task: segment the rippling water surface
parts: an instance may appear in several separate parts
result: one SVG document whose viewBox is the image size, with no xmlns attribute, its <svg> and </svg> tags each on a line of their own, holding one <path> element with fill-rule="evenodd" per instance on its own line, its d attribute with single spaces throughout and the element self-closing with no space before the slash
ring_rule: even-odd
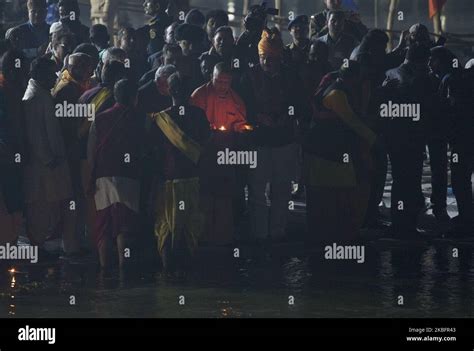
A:
<svg viewBox="0 0 474 351">
<path fill-rule="evenodd" d="M 15 273 L 8 272 L 4 266 L 0 291 L 0 317 L 293 317 L 472 317 L 474 276 L 472 245 L 458 245 L 460 257 L 453 257 L 453 246 L 448 242 L 414 245 L 408 248 L 380 241 L 367 245 L 365 263 L 359 264 L 353 261 L 324 260 L 324 250 L 307 251 L 299 244 L 275 248 L 272 257 L 233 258 L 232 249 L 211 249 L 200 254 L 193 269 L 185 279 L 176 280 L 166 279 L 156 270 L 130 272 L 103 277 L 98 271 L 95 263 L 72 264 L 68 263 L 35 266 L 31 265 L 15 266 Z M 398 305 L 399 297 L 403 296 L 403 306 Z M 72 295 L 75 299 L 75 305 L 70 304 Z M 184 304 L 179 304 L 180 297 L 184 299 Z M 294 253 L 286 256 L 285 251 Z"/>
</svg>

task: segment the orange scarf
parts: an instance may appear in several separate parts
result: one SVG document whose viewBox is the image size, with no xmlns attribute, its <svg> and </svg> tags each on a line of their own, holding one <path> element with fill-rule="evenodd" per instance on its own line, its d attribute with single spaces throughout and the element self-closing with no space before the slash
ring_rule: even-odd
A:
<svg viewBox="0 0 474 351">
<path fill-rule="evenodd" d="M 92 88 L 91 82 L 90 78 L 84 82 L 79 82 L 75 79 L 72 76 L 66 68 L 61 74 L 61 76 L 55 88 L 55 91 L 58 91 L 60 87 L 61 88 L 68 83 L 73 83 L 77 84 L 80 88 L 82 93 Z"/>
<path fill-rule="evenodd" d="M 270 29 L 266 28 L 262 33 L 261 39 L 258 45 L 258 51 L 259 55 L 271 56 L 276 57 L 280 57 L 283 53 L 284 47 L 280 32 L 276 28 Z"/>
</svg>

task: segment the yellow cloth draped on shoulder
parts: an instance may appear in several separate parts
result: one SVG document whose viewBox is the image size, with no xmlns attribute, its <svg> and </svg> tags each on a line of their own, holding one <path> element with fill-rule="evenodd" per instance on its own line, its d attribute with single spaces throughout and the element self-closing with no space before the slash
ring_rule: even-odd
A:
<svg viewBox="0 0 474 351">
<path fill-rule="evenodd" d="M 197 164 L 199 161 L 202 150 L 201 146 L 196 142 L 192 139 L 187 136 L 166 112 L 160 112 L 156 113 L 150 114 L 150 116 L 172 144 L 176 147 L 186 156 L 193 162 Z"/>
<path fill-rule="evenodd" d="M 112 91 L 108 88 L 104 87 L 97 93 L 91 101 L 91 104 L 95 105 L 94 106 L 95 115 L 97 112 L 107 99 L 111 97 L 112 93 Z M 86 137 L 89 133 L 90 127 L 92 123 L 89 119 L 85 119 L 81 125 L 79 129 L 79 136 L 82 137 Z"/>
<path fill-rule="evenodd" d="M 347 163 L 328 160 L 305 152 L 304 159 L 304 171 L 306 182 L 306 197 L 308 229 L 314 240 L 324 243 L 336 242 L 351 242 L 357 238 L 361 227 L 365 218 L 370 194 L 370 179 L 366 177 L 357 177 L 355 165 L 352 161 L 352 155 Z M 372 167 L 371 155 L 369 147 L 373 145 L 376 139 L 375 133 L 362 122 L 351 107 L 345 93 L 340 90 L 333 90 L 323 100 L 324 106 L 336 114 L 337 118 L 341 121 L 356 134 L 360 145 L 358 149 L 348 150 L 348 153 L 358 153 L 356 159 L 361 160 L 359 167 L 364 168 L 363 174 L 370 173 L 368 170 Z M 328 149 L 333 145 L 327 145 Z"/>
<path fill-rule="evenodd" d="M 158 240 L 158 251 L 162 254 L 166 241 L 170 239 L 172 249 L 184 244 L 191 254 L 195 251 L 202 231 L 204 220 L 200 206 L 200 191 L 199 178 L 195 177 L 193 178 L 168 180 L 160 185 L 158 189 L 155 229 L 155 234 Z M 198 163 L 201 155 L 202 149 L 200 145 L 192 139 L 187 136 L 166 112 L 149 114 L 161 130 L 172 144 L 176 147 L 194 163 Z"/>
<path fill-rule="evenodd" d="M 108 88 L 105 87 L 101 89 L 91 101 L 91 102 L 95 107 L 95 111 L 98 111 L 102 105 L 112 94 L 111 90 Z"/>
<path fill-rule="evenodd" d="M 81 87 L 82 91 L 85 91 L 92 87 L 90 85 L 90 80 L 89 80 L 85 82 L 81 83 L 74 79 L 67 69 L 65 69 L 61 74 L 59 79 L 56 84 L 56 85 L 53 89 L 53 96 L 66 85 L 69 83 L 73 83 L 77 84 Z"/>
</svg>

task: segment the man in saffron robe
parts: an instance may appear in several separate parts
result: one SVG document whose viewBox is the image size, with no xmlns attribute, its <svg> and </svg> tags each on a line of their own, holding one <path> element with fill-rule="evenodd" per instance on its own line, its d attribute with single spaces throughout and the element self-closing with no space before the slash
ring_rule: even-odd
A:
<svg viewBox="0 0 474 351">
<path fill-rule="evenodd" d="M 211 127 L 215 132 L 206 154 L 211 157 L 205 159 L 203 164 L 206 174 L 206 182 L 208 186 L 204 186 L 205 191 L 206 224 L 206 229 L 203 235 L 203 240 L 209 243 L 223 245 L 232 243 L 234 236 L 233 198 L 238 199 L 238 191 L 236 183 L 236 166 L 217 165 L 216 153 L 227 148 L 234 149 L 237 135 L 232 133 L 245 131 L 246 119 L 246 109 L 243 101 L 231 87 L 232 81 L 232 73 L 229 66 L 222 61 L 215 66 L 212 81 L 200 87 L 192 94 L 191 103 L 204 110 Z M 243 195 L 243 184 L 241 192 Z"/>
<path fill-rule="evenodd" d="M 199 108 L 189 104 L 189 93 L 184 80 L 179 73 L 175 73 L 168 78 L 170 93 L 173 99 L 173 106 L 159 113 L 155 113 L 151 115 L 159 130 L 158 136 L 155 140 L 159 152 L 158 161 L 162 171 L 160 189 L 158 193 L 155 229 L 155 234 L 158 240 L 158 250 L 162 258 L 164 268 L 167 272 L 185 268 L 184 258 L 195 251 L 201 232 L 203 220 L 200 210 L 200 193 L 199 164 L 203 147 L 209 137 L 210 129 L 204 112 Z"/>
<path fill-rule="evenodd" d="M 205 111 L 211 127 L 219 128 L 224 127 L 225 130 L 230 130 L 238 132 L 243 130 L 246 123 L 246 108 L 244 102 L 236 92 L 231 88 L 232 80 L 232 73 L 229 66 L 222 62 L 215 66 L 213 74 L 212 81 L 202 86 L 195 90 L 191 97 L 191 103 Z"/>
<path fill-rule="evenodd" d="M 123 78 L 114 85 L 114 98 L 116 102 L 112 107 L 97 115 L 90 131 L 88 145 L 88 159 L 92 166 L 91 189 L 94 195 L 97 212 L 94 231 L 94 237 L 97 247 L 102 268 L 107 269 L 112 263 L 112 254 L 113 240 L 117 241 L 118 258 L 121 268 L 127 260 L 126 248 L 133 250 L 133 240 L 136 235 L 139 206 L 139 184 L 141 156 L 141 149 L 140 126 L 137 120 L 136 106 L 137 102 L 137 85 L 133 82 Z"/>
</svg>

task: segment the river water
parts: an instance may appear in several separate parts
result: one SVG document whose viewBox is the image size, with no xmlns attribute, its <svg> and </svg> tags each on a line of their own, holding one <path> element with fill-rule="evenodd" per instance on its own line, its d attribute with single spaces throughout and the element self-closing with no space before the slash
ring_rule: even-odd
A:
<svg viewBox="0 0 474 351">
<path fill-rule="evenodd" d="M 201 257 L 191 273 L 184 279 L 174 281 L 164 277 L 157 271 L 137 271 L 102 277 L 94 264 L 58 264 L 15 267 L 22 272 L 4 274 L 0 290 L 0 317 L 31 317 L 35 318 L 54 317 L 150 317 L 154 318 L 175 317 L 471 317 L 473 308 L 474 266 L 472 245 L 441 242 L 398 247 L 390 242 L 379 241 L 366 248 L 366 263 L 360 264 L 355 262 L 324 260 L 322 251 L 307 252 L 297 245 L 284 249 L 295 254 L 276 253 L 274 257 L 258 260 L 247 258 L 234 259 L 231 249 L 207 253 Z M 453 257 L 453 247 L 459 248 L 459 258 Z M 70 304 L 72 295 L 76 304 Z"/>
</svg>

